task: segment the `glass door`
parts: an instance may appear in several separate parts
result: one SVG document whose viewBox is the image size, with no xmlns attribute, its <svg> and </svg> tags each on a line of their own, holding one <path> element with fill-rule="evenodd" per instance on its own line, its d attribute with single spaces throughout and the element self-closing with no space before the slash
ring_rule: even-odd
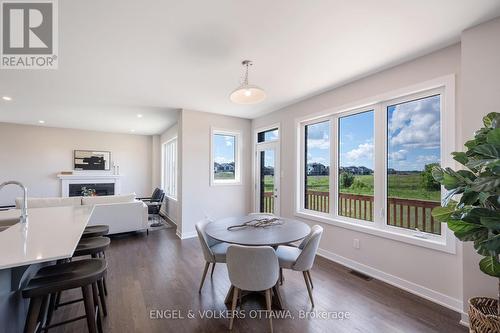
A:
<svg viewBox="0 0 500 333">
<path fill-rule="evenodd" d="M 256 160 L 256 168 L 257 172 L 256 183 L 256 207 L 259 212 L 266 213 L 272 213 L 276 215 L 280 214 L 279 208 L 280 204 L 279 200 L 280 196 L 280 182 L 279 184 L 280 176 L 278 142 L 257 145 Z"/>
</svg>

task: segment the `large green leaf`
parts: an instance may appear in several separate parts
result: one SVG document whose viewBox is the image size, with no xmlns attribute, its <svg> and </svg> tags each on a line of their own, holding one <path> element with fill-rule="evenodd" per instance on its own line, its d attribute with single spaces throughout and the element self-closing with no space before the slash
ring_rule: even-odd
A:
<svg viewBox="0 0 500 333">
<path fill-rule="evenodd" d="M 479 224 L 470 223 L 459 220 L 448 220 L 447 224 L 449 228 L 453 231 L 455 236 L 462 241 L 471 241 L 477 239 L 483 235 L 485 230 L 487 230 L 485 227 Z"/>
<path fill-rule="evenodd" d="M 472 191 L 465 191 L 462 196 L 460 200 L 459 205 L 473 205 L 478 201 L 480 194 L 480 193 Z"/>
<path fill-rule="evenodd" d="M 477 207 L 465 212 L 461 217 L 462 220 L 469 223 L 480 224 L 480 219 L 483 217 L 496 217 L 495 213 L 486 208 Z"/>
<path fill-rule="evenodd" d="M 471 190 L 478 192 L 492 192 L 497 190 L 500 186 L 500 178 L 495 176 L 490 176 L 492 177 L 479 177 L 475 180 L 471 186 Z"/>
<path fill-rule="evenodd" d="M 488 232 L 485 228 L 485 230 L 483 230 L 473 242 L 474 244 L 474 248 L 476 249 L 477 253 L 483 256 L 490 256 L 491 254 L 491 252 L 483 245 L 483 241 L 487 239 L 488 237 Z"/>
<path fill-rule="evenodd" d="M 480 217 L 480 223 L 489 229 L 493 230 L 500 231 L 500 214 L 499 216 L 485 217 Z"/>
<path fill-rule="evenodd" d="M 500 277 L 500 263 L 499 263 L 497 258 L 493 256 L 487 256 L 481 260 L 479 264 L 481 271 L 482 271 L 487 274 L 494 277 Z"/>
<path fill-rule="evenodd" d="M 500 113 L 494 112 L 492 112 L 483 117 L 483 122 L 485 127 L 490 128 L 499 128 L 500 126 Z"/>
<path fill-rule="evenodd" d="M 500 145 L 500 128 L 496 128 L 492 130 L 487 134 L 486 141 L 487 143 L 496 145 Z"/>
<path fill-rule="evenodd" d="M 448 205 L 450 206 L 444 207 L 436 207 L 431 211 L 432 216 L 436 221 L 441 222 L 447 222 L 450 218 L 452 214 L 455 210 L 454 206 Z"/>
<path fill-rule="evenodd" d="M 487 249 L 491 251 L 495 252 L 495 254 L 499 252 L 500 248 L 500 235 L 495 235 L 482 242 L 481 245 L 485 247 Z"/>
<path fill-rule="evenodd" d="M 476 146 L 476 147 L 472 150 L 478 154 L 479 154 L 488 158 L 499 159 L 500 157 L 500 145 L 497 145 L 489 143 L 488 144 L 484 144 Z"/>
<path fill-rule="evenodd" d="M 467 153 L 461 152 L 453 152 L 452 155 L 454 160 L 455 160 L 461 164 L 465 166 L 469 160 L 466 154 Z"/>
</svg>

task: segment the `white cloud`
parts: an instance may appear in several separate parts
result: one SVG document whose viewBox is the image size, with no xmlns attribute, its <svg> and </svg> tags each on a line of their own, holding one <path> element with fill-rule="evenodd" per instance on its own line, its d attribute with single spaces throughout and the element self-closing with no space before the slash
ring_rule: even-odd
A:
<svg viewBox="0 0 500 333">
<path fill-rule="evenodd" d="M 355 161 L 361 158 L 365 158 L 370 159 L 373 157 L 373 149 L 374 147 L 373 142 L 365 142 L 367 143 L 359 144 L 358 147 L 346 153 L 346 156 L 349 161 Z"/>
<path fill-rule="evenodd" d="M 311 149 L 315 148 L 324 150 L 330 148 L 330 144 L 329 135 L 325 132 L 321 138 L 312 138 L 308 137 L 307 142 L 307 149 Z"/>
<path fill-rule="evenodd" d="M 390 153 L 389 155 L 389 159 L 393 161 L 402 161 L 406 160 L 408 152 L 407 150 L 401 149 L 401 150 L 394 152 Z"/>
<path fill-rule="evenodd" d="M 431 163 L 439 162 L 439 157 L 435 155 L 419 155 L 416 160 L 417 162 L 422 163 L 428 164 Z"/>
<path fill-rule="evenodd" d="M 214 162 L 219 163 L 229 163 L 234 162 L 234 159 L 229 159 L 225 157 L 222 156 L 218 156 L 214 158 Z"/>
<path fill-rule="evenodd" d="M 230 147 L 233 146 L 233 142 L 234 138 L 229 136 L 225 136 L 224 138 L 226 146 Z"/>
<path fill-rule="evenodd" d="M 402 145 L 409 148 L 435 148 L 439 147 L 440 141 L 440 99 L 437 95 L 433 97 L 419 100 L 402 104 L 396 106 L 389 121 L 390 145 Z"/>
</svg>

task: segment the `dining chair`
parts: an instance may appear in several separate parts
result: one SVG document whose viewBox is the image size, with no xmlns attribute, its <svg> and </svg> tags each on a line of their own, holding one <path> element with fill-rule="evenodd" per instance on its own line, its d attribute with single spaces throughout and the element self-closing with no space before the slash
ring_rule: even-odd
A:
<svg viewBox="0 0 500 333">
<path fill-rule="evenodd" d="M 233 290 L 231 310 L 234 314 L 239 294 L 243 291 L 260 291 L 265 290 L 265 295 L 271 333 L 273 332 L 272 319 L 270 315 L 271 307 L 271 289 L 277 284 L 279 277 L 279 265 L 277 256 L 273 248 L 269 246 L 261 246 L 253 247 L 238 245 L 229 245 L 227 252 L 227 265 L 229 277 Z M 229 329 L 231 330 L 233 326 L 234 316 L 231 315 Z"/>
<path fill-rule="evenodd" d="M 218 241 L 206 234 L 205 230 L 207 225 L 213 222 L 207 219 L 205 219 L 196 223 L 195 227 L 197 232 L 198 236 L 206 263 L 204 269 L 202 278 L 199 289 L 200 294 L 210 265 L 212 263 L 211 277 L 213 277 L 214 270 L 216 263 L 226 263 L 226 252 L 229 244 L 224 242 Z"/>
<path fill-rule="evenodd" d="M 304 239 L 298 247 L 281 245 L 275 250 L 278 257 L 280 268 L 280 281 L 282 284 L 283 278 L 283 269 L 290 269 L 296 271 L 301 271 L 303 274 L 305 282 L 312 305 L 313 308 L 314 304 L 312 293 L 313 285 L 310 270 L 312 268 L 319 245 L 320 239 L 323 232 L 323 227 L 316 225 L 311 228 L 311 232 Z"/>
</svg>

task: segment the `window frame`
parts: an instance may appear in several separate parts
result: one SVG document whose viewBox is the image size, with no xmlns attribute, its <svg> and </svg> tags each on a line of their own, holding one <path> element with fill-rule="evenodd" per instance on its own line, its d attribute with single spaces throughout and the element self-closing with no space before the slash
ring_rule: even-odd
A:
<svg viewBox="0 0 500 333">
<path fill-rule="evenodd" d="M 162 144 L 162 175 L 161 186 L 165 193 L 166 197 L 172 200 L 177 201 L 178 193 L 177 179 L 178 179 L 178 144 L 177 135 Z M 169 161 L 167 161 L 167 157 L 168 149 L 169 145 L 173 145 L 173 150 L 172 156 L 174 156 L 174 163 L 169 165 Z M 167 184 L 167 182 L 170 178 L 173 182 L 173 186 L 171 183 Z M 172 176 L 167 176 L 170 172 L 172 173 Z M 173 169 L 169 172 L 169 168 Z"/>
<path fill-rule="evenodd" d="M 441 235 L 418 232 L 414 230 L 388 225 L 386 219 L 387 189 L 387 153 L 388 149 L 387 136 L 387 106 L 440 94 L 441 109 L 440 114 L 441 147 L 440 155 L 442 167 L 454 167 L 455 163 L 450 155 L 455 149 L 455 79 L 453 74 L 411 86 L 400 89 L 337 108 L 325 110 L 312 116 L 296 119 L 297 163 L 297 173 L 295 209 L 295 216 L 367 233 L 449 253 L 456 253 L 456 242 L 452 232 L 447 228 L 445 224 L 441 224 Z M 341 216 L 337 212 L 339 190 L 337 186 L 338 182 L 339 160 L 339 122 L 341 117 L 362 113 L 370 110 L 374 111 L 374 201 L 373 222 Z M 305 126 L 314 123 L 320 122 L 326 119 L 331 119 L 330 152 L 330 196 L 334 196 L 330 201 L 330 213 L 326 214 L 304 209 L 304 203 L 305 179 L 304 175 L 305 141 Z"/>
<path fill-rule="evenodd" d="M 241 175 L 241 133 L 240 131 L 221 129 L 212 127 L 210 133 L 210 186 L 240 185 L 242 184 Z M 235 158 L 235 179 L 224 179 L 226 180 L 215 179 L 214 166 L 215 159 L 214 156 L 214 135 L 235 136 L 234 152 Z"/>
</svg>

